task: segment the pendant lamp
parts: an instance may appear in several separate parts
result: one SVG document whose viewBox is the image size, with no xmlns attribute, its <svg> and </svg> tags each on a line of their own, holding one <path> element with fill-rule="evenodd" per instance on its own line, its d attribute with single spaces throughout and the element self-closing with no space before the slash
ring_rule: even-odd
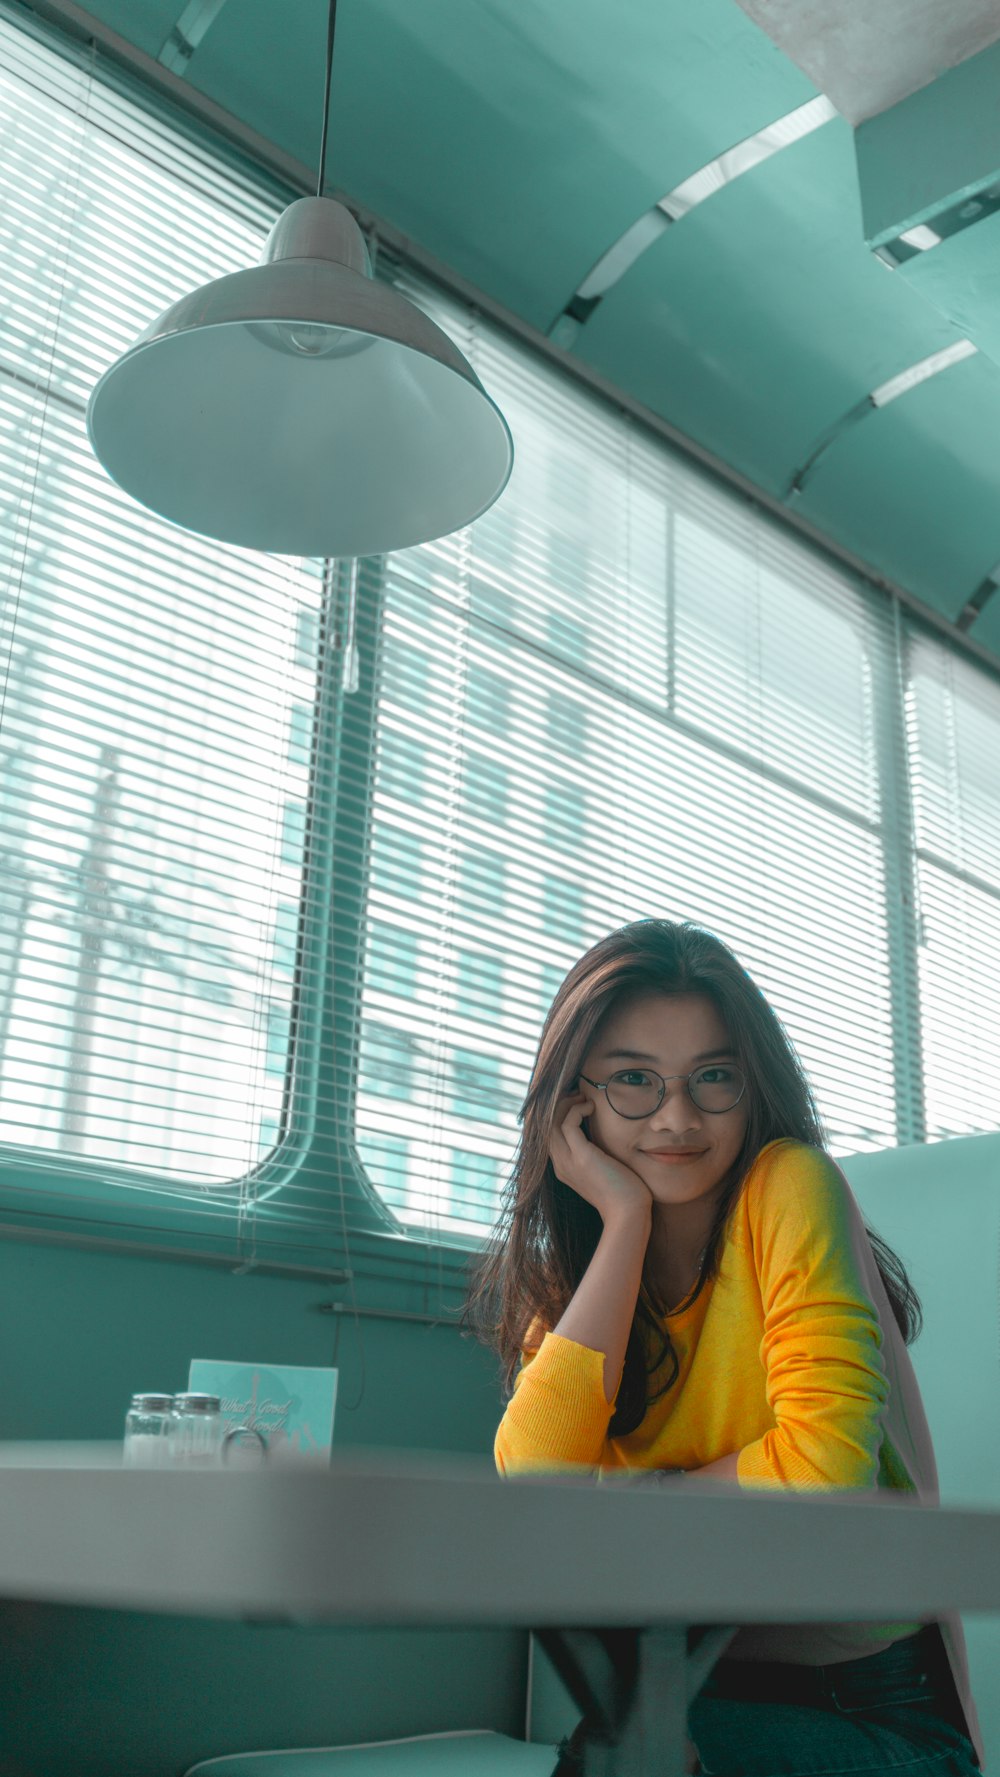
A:
<svg viewBox="0 0 1000 1777">
<path fill-rule="evenodd" d="M 344 205 L 323 196 L 336 0 L 331 1 L 318 195 L 293 201 L 269 233 L 260 266 L 218 278 L 173 304 L 105 371 L 91 393 L 85 418 L 92 449 L 112 479 L 139 503 L 186 529 L 228 543 L 280 554 L 351 558 L 414 546 L 468 525 L 496 502 L 511 474 L 514 447 L 506 421 L 451 338 L 396 290 L 373 280 L 365 238 Z"/>
</svg>

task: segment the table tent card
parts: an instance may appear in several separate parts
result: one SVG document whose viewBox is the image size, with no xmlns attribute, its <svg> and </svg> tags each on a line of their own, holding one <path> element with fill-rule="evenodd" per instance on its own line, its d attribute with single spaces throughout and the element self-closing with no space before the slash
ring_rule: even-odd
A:
<svg viewBox="0 0 1000 1777">
<path fill-rule="evenodd" d="M 261 1435 L 269 1466 L 328 1465 L 331 1453 L 338 1373 L 334 1368 L 295 1366 L 266 1366 L 262 1364 L 193 1359 L 189 1368 L 188 1391 L 214 1394 L 220 1398 L 224 1432 L 247 1426 Z"/>
</svg>

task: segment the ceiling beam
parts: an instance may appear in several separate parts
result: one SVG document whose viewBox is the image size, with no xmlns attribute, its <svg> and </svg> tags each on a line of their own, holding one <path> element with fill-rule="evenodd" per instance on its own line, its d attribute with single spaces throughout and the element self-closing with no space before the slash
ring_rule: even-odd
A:
<svg viewBox="0 0 1000 1777">
<path fill-rule="evenodd" d="M 191 0 L 176 21 L 162 47 L 158 59 L 161 64 L 177 74 L 184 75 L 197 48 L 222 9 L 227 0 Z"/>
</svg>

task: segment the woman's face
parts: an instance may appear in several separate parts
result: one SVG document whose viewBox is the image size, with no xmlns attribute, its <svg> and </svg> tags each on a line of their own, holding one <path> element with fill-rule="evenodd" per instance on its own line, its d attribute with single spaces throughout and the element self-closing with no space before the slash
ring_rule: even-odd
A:
<svg viewBox="0 0 1000 1777">
<path fill-rule="evenodd" d="M 585 1056 L 580 1072 L 595 1081 L 606 1082 L 613 1073 L 632 1067 L 649 1068 L 662 1075 L 667 1085 L 661 1105 L 653 1114 L 636 1120 L 624 1118 L 609 1106 L 606 1093 L 580 1084 L 596 1101 L 596 1111 L 588 1118 L 589 1135 L 602 1149 L 634 1170 L 645 1181 L 655 1200 L 665 1205 L 687 1203 L 710 1196 L 726 1179 L 740 1151 L 748 1121 L 747 1091 L 735 1106 L 723 1112 L 706 1112 L 694 1104 L 687 1090 L 687 1076 L 701 1065 L 737 1063 L 726 1026 L 714 1002 L 707 995 L 652 992 L 630 999 L 611 1012 Z M 687 1148 L 699 1150 L 690 1160 L 662 1161 L 656 1153 Z"/>
</svg>

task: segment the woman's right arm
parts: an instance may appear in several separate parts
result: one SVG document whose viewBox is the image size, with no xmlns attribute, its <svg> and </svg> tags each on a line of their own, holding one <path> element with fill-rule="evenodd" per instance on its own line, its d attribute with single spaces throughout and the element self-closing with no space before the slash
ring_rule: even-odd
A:
<svg viewBox="0 0 1000 1777">
<path fill-rule="evenodd" d="M 652 1197 L 647 1193 L 648 1209 L 638 1199 L 633 1206 L 625 1205 L 608 1213 L 600 1239 L 585 1274 L 553 1332 L 604 1355 L 604 1392 L 607 1403 L 613 1403 L 620 1383 L 628 1340 L 634 1317 L 652 1219 Z"/>
<path fill-rule="evenodd" d="M 594 1107 L 588 1094 L 568 1094 L 555 1121 L 549 1154 L 557 1177 L 598 1210 L 604 1226 L 591 1260 L 559 1322 L 524 1364 L 495 1439 L 495 1459 L 500 1473 L 540 1467 L 597 1467 L 605 1446 L 611 1407 L 619 1387 L 652 1224 L 653 1201 L 648 1188 L 638 1176 L 588 1139 L 580 1125 Z"/>
<path fill-rule="evenodd" d="M 634 1317 L 646 1250 L 652 1227 L 653 1198 L 647 1186 L 632 1170 L 611 1156 L 585 1133 L 582 1123 L 596 1109 L 593 1094 L 581 1088 L 560 1102 L 552 1133 L 550 1159 L 557 1177 L 597 1210 L 605 1226 L 588 1268 L 554 1332 L 604 1354 L 604 1392 L 608 1405 L 613 1402 L 620 1383 L 629 1335 Z"/>
</svg>

